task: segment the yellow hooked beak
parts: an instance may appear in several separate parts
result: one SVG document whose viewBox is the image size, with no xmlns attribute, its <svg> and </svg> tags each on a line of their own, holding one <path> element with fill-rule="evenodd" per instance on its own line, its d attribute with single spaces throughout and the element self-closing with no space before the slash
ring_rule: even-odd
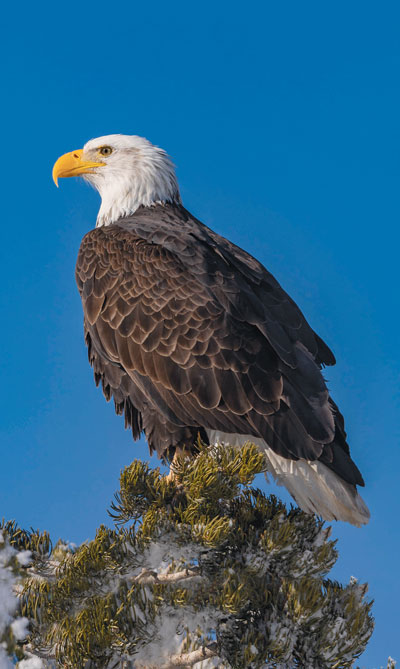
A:
<svg viewBox="0 0 400 669">
<path fill-rule="evenodd" d="M 53 167 L 52 176 L 57 188 L 58 186 L 58 178 L 67 177 L 78 176 L 82 174 L 89 173 L 93 170 L 93 168 L 105 165 L 105 162 L 95 162 L 82 160 L 83 149 L 74 151 L 70 152 L 63 155 L 57 160 Z"/>
</svg>

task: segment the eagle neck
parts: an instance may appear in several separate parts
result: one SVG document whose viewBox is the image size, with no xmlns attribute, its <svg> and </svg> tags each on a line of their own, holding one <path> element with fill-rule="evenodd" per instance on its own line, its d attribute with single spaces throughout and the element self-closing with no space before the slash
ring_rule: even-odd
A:
<svg viewBox="0 0 400 669">
<path fill-rule="evenodd" d="M 159 199 L 151 202 L 131 201 L 128 198 L 124 201 L 107 206 L 107 202 L 102 201 L 102 203 L 97 218 L 96 227 L 108 226 L 113 224 L 122 219 L 133 216 L 138 210 L 153 210 L 157 205 L 164 206 L 168 204 L 175 205 L 180 205 L 181 203 L 179 198 L 175 199 L 165 200 Z"/>
<path fill-rule="evenodd" d="M 140 206 L 150 207 L 156 204 L 181 204 L 179 189 L 172 166 L 168 163 L 163 164 L 163 169 L 155 169 L 154 163 L 150 162 L 146 165 L 142 162 L 139 169 L 115 171 L 111 176 L 109 172 L 106 180 L 101 174 L 88 175 L 91 182 L 98 191 L 101 197 L 101 205 L 97 219 L 97 227 L 110 225 L 120 219 L 134 214 Z"/>
</svg>

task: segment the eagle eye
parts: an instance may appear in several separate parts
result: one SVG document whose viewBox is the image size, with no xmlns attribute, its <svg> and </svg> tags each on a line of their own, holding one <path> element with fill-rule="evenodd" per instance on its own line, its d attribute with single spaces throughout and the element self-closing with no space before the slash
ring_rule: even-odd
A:
<svg viewBox="0 0 400 669">
<path fill-rule="evenodd" d="M 104 146 L 99 149 L 99 153 L 103 156 L 110 156 L 113 150 L 110 146 Z"/>
</svg>

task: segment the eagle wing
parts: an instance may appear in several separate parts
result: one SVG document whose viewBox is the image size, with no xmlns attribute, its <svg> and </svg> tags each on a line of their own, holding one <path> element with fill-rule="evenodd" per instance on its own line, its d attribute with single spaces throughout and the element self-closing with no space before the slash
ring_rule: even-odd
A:
<svg viewBox="0 0 400 669">
<path fill-rule="evenodd" d="M 123 413 L 136 438 L 144 428 L 150 445 L 162 455 L 167 451 L 172 428 L 179 434 L 188 426 L 261 437 L 278 455 L 291 459 L 320 460 L 350 483 L 362 483 L 361 475 L 350 458 L 341 416 L 330 398 L 320 370 L 321 364 L 334 364 L 334 355 L 310 327 L 299 309 L 268 271 L 253 258 L 194 219 L 183 208 L 160 206 L 138 212 L 123 222 L 93 230 L 84 237 L 78 256 L 76 277 L 84 308 L 86 337 L 97 382 L 101 380 L 106 397 L 113 395 L 117 410 Z M 162 424 L 155 427 L 156 413 Z"/>
</svg>

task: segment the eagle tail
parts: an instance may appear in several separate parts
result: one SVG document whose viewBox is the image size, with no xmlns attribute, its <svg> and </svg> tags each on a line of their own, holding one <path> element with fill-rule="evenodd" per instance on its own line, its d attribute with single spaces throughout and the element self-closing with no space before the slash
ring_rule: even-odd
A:
<svg viewBox="0 0 400 669">
<path fill-rule="evenodd" d="M 273 476 L 277 483 L 286 487 L 301 509 L 308 513 L 315 513 L 323 517 L 325 521 L 339 520 L 348 522 L 359 527 L 369 521 L 370 513 L 364 501 L 357 491 L 356 486 L 345 481 L 319 460 L 312 461 L 300 460 L 295 461 L 284 458 L 278 455 L 264 443 L 264 449 L 268 464 L 268 470 Z"/>
<path fill-rule="evenodd" d="M 255 444 L 265 453 L 268 471 L 279 485 L 285 486 L 300 508 L 307 513 L 315 513 L 327 521 L 338 520 L 348 522 L 358 527 L 367 523 L 370 517 L 370 513 L 365 503 L 357 491 L 356 486 L 346 482 L 321 461 L 291 460 L 278 455 L 267 445 L 263 439 L 247 435 L 227 434 L 214 430 L 208 430 L 210 443 L 224 443 L 234 446 L 239 446 L 250 442 Z"/>
</svg>

